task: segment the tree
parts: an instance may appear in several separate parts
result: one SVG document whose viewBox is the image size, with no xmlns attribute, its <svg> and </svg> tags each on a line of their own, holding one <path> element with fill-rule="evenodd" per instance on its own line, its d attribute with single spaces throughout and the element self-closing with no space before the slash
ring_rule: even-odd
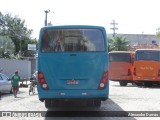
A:
<svg viewBox="0 0 160 120">
<path fill-rule="evenodd" d="M 160 38 L 160 28 L 157 28 L 156 36 L 159 38 Z"/>
<path fill-rule="evenodd" d="M 0 58 L 11 58 L 15 55 L 12 54 L 14 54 L 14 50 L 15 48 L 14 44 L 11 39 L 7 36 L 0 36 Z"/>
<path fill-rule="evenodd" d="M 22 40 L 29 40 L 32 33 L 32 30 L 29 29 L 28 31 L 26 24 L 25 26 L 25 20 L 21 20 L 21 19 L 17 17 L 19 16 L 13 16 L 12 18 L 12 15 L 8 13 L 4 15 L 1 12 L 0 14 L 0 20 L 1 18 L 0 25 L 0 35 L 3 36 L 9 36 L 12 40 L 15 46 L 15 48 L 14 53 L 17 54 L 18 54 L 18 53 L 20 50 L 20 41 L 23 44 Z"/>
<path fill-rule="evenodd" d="M 129 50 L 128 47 L 129 42 L 130 41 L 126 40 L 127 39 L 121 36 L 116 36 L 111 39 L 109 37 L 109 51 L 128 51 Z"/>
<path fill-rule="evenodd" d="M 113 45 L 112 42 L 113 44 L 113 39 L 109 38 L 108 39 L 108 50 L 109 52 L 113 50 Z"/>
<path fill-rule="evenodd" d="M 14 44 L 15 48 L 14 51 L 14 55 L 20 54 L 19 53 L 20 49 L 21 50 L 21 54 L 22 56 L 26 55 L 24 54 L 27 50 L 27 49 L 28 44 L 26 43 L 33 43 L 37 44 L 37 40 L 36 39 L 32 39 L 31 36 L 33 30 L 29 29 L 27 29 L 27 26 L 25 24 L 25 20 L 21 20 L 18 16 L 12 16 L 12 15 L 8 13 L 4 15 L 0 12 L 0 36 L 7 36 L 11 39 Z"/>
</svg>

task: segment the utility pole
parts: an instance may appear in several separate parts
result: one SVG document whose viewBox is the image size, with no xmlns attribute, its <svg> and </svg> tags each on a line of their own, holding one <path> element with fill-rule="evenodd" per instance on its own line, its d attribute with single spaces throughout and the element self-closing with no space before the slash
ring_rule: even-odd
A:
<svg viewBox="0 0 160 120">
<path fill-rule="evenodd" d="M 46 10 L 44 11 L 45 13 L 45 26 L 47 26 L 47 15 L 50 11 L 51 10 Z"/>
<path fill-rule="evenodd" d="M 109 29 L 113 30 L 113 37 L 115 37 L 115 33 L 116 35 L 115 30 L 118 30 L 118 28 L 116 28 L 116 24 L 117 25 L 119 24 L 114 21 L 116 20 L 111 20 L 113 21 L 109 24 L 113 25 L 113 27 Z"/>
</svg>

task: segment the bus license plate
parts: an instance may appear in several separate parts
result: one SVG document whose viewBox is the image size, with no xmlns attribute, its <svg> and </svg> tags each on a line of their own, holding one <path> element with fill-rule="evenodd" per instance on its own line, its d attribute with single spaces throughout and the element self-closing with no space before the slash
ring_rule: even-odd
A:
<svg viewBox="0 0 160 120">
<path fill-rule="evenodd" d="M 79 84 L 79 80 L 67 80 L 67 84 Z"/>
</svg>

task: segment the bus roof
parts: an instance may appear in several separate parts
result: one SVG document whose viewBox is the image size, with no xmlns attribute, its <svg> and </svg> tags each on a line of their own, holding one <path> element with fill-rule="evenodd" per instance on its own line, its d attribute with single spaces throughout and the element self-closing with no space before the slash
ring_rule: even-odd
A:
<svg viewBox="0 0 160 120">
<path fill-rule="evenodd" d="M 57 26 L 46 26 L 41 28 L 41 29 L 45 29 L 56 28 L 72 28 L 70 29 L 77 28 L 87 28 L 85 29 L 90 28 L 104 29 L 104 27 L 103 26 L 99 26 L 87 25 L 59 25 Z"/>
</svg>

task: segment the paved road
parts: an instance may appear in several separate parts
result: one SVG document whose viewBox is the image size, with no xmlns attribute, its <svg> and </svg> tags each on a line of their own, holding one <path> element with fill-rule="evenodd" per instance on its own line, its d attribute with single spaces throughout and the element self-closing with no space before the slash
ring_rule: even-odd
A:
<svg viewBox="0 0 160 120">
<path fill-rule="evenodd" d="M 129 84 L 128 86 L 124 87 L 119 86 L 118 82 L 112 82 L 111 80 L 110 85 L 110 98 L 102 103 L 102 104 L 101 108 L 97 109 L 98 108 L 86 108 L 88 107 L 82 108 L 78 108 L 73 105 L 73 106 L 66 109 L 67 108 L 58 108 L 46 109 L 44 105 L 44 103 L 39 101 L 37 93 L 34 95 L 28 95 L 28 89 L 30 88 L 20 88 L 20 91 L 18 95 L 18 98 L 13 98 L 15 97 L 11 94 L 6 94 L 2 96 L 2 100 L 0 100 L 0 111 L 47 111 L 44 113 L 49 113 L 49 111 L 160 111 L 160 90 L 158 86 L 155 86 L 151 88 L 145 88 L 139 87 Z M 76 120 L 74 119 L 83 120 L 87 119 L 102 120 L 107 119 L 112 120 L 114 119 L 125 120 L 132 119 L 130 120 L 140 119 L 145 120 L 156 119 L 160 119 L 160 118 L 154 117 L 155 118 L 147 117 L 122 117 L 113 117 L 115 118 L 107 117 L 70 117 L 70 118 L 63 116 L 64 117 L 59 117 L 53 118 L 57 120 L 71 119 Z M 21 119 L 19 120 L 31 119 L 35 120 L 38 118 L 32 117 L 33 118 L 29 118 L 23 117 L 25 118 L 19 117 L 20 118 L 15 117 L 14 119 Z M 37 119 L 47 120 L 52 118 L 45 117 L 41 117 Z M 13 118 L 8 118 L 6 119 L 11 119 L 13 120 Z M 2 118 L 5 119 L 7 118 Z"/>
</svg>

